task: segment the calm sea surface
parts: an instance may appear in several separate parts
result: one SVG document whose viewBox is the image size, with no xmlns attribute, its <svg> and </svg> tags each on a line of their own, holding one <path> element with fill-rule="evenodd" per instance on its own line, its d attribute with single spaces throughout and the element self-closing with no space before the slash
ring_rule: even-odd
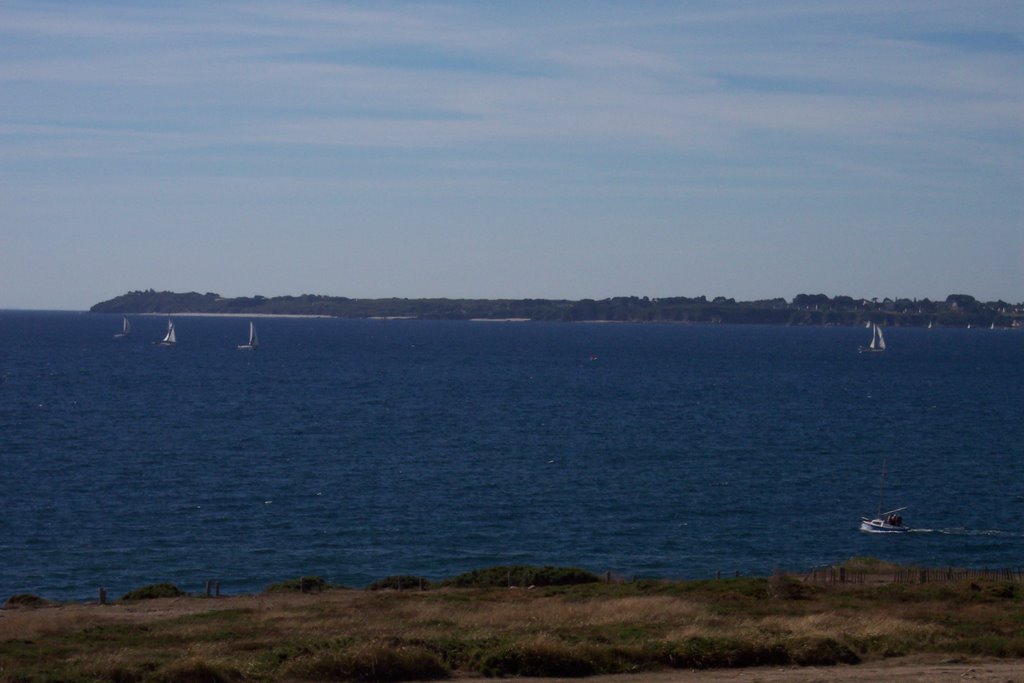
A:
<svg viewBox="0 0 1024 683">
<path fill-rule="evenodd" d="M 443 322 L 256 318 L 262 348 L 241 352 L 249 319 L 176 316 L 177 347 L 158 347 L 167 319 L 134 315 L 132 336 L 115 340 L 121 317 L 81 313 L 0 312 L 0 599 L 25 591 L 51 598 L 89 598 L 103 585 L 115 596 L 144 584 L 170 581 L 191 592 L 216 579 L 227 592 L 257 591 L 270 582 L 311 574 L 356 587 L 398 572 L 440 578 L 489 565 L 516 563 L 571 565 L 630 576 L 697 578 L 736 572 L 766 574 L 777 568 L 800 570 L 861 555 L 934 566 L 1015 567 L 1024 564 L 1024 331 L 888 329 L 885 354 L 857 354 L 871 336 L 865 329 L 714 326 Z M 859 517 L 876 512 L 884 461 L 886 506 L 910 505 L 903 519 L 917 530 L 907 535 L 860 534 Z"/>
</svg>

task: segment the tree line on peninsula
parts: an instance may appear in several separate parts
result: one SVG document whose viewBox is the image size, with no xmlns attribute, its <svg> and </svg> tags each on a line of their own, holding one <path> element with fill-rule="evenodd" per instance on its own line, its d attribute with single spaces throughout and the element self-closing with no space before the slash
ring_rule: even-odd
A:
<svg viewBox="0 0 1024 683">
<path fill-rule="evenodd" d="M 135 290 L 92 306 L 90 312 L 126 314 L 203 314 L 302 315 L 348 318 L 399 318 L 453 320 L 489 319 L 582 322 L 590 321 L 617 322 L 757 324 L 794 325 L 863 325 L 870 322 L 891 326 L 923 326 L 962 327 L 970 326 L 1024 327 L 1024 304 L 1001 301 L 982 302 L 966 294 L 954 294 L 939 302 L 927 299 L 857 299 L 847 296 L 829 297 L 823 294 L 798 294 L 790 301 L 780 298 L 740 302 L 727 297 L 615 297 L 598 300 L 397 298 L 363 299 L 309 294 L 271 297 L 260 296 L 227 298 L 215 293 L 182 293 L 148 290 Z"/>
</svg>

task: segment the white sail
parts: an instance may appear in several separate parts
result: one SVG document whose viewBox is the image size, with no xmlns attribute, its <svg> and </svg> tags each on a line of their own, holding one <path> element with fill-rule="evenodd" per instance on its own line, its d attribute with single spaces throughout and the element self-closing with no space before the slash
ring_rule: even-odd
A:
<svg viewBox="0 0 1024 683">
<path fill-rule="evenodd" d="M 876 325 L 874 329 L 874 336 L 871 344 L 871 348 L 881 351 L 885 350 L 886 346 L 883 334 L 881 328 Z"/>
<path fill-rule="evenodd" d="M 869 345 L 867 347 L 861 346 L 858 347 L 858 352 L 881 352 L 885 350 L 886 346 L 885 340 L 881 329 L 877 324 L 871 323 L 872 333 L 872 338 Z"/>
<path fill-rule="evenodd" d="M 168 329 L 165 337 L 161 342 L 161 344 L 168 345 L 172 345 L 176 343 L 176 336 L 173 322 L 169 320 L 168 323 Z"/>
<path fill-rule="evenodd" d="M 124 316 L 123 321 L 122 331 L 120 333 L 113 335 L 116 337 L 124 337 L 129 335 L 131 331 L 130 321 Z"/>
<path fill-rule="evenodd" d="M 250 323 L 249 336 L 249 340 L 247 344 L 237 346 L 238 349 L 253 350 L 257 348 L 258 344 L 258 340 L 254 325 L 251 321 Z"/>
</svg>

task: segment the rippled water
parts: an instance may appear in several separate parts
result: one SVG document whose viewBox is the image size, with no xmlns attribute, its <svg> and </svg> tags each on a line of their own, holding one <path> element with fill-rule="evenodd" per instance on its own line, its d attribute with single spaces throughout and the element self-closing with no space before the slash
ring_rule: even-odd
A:
<svg viewBox="0 0 1024 683">
<path fill-rule="evenodd" d="M 1020 565 L 1024 546 L 1024 333 L 1017 331 L 888 329 L 885 354 L 857 354 L 870 335 L 864 329 L 713 326 L 438 322 L 268 318 L 255 320 L 263 347 L 252 353 L 234 348 L 247 340 L 248 318 L 176 317 L 178 347 L 158 347 L 167 321 L 153 316 L 133 316 L 134 335 L 116 340 L 120 316 L 4 311 L 0 315 L 0 508 L 0 596 L 28 591 L 52 598 L 90 597 L 100 585 L 117 594 L 147 583 L 169 580 L 191 591 L 216 578 L 228 592 L 258 590 L 267 583 L 308 573 L 357 587 L 396 572 L 439 578 L 497 563 L 568 564 L 630 576 L 705 577 L 717 572 L 767 573 L 778 567 L 798 570 L 859 555 L 938 566 L 1003 567 Z M 859 533 L 859 517 L 877 511 L 882 463 L 887 467 L 885 504 L 910 506 L 903 518 L 918 531 L 898 536 Z"/>
</svg>

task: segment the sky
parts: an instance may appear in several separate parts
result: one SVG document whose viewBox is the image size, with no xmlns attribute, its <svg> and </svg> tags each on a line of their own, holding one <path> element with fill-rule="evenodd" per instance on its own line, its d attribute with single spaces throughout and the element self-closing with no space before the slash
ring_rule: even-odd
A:
<svg viewBox="0 0 1024 683">
<path fill-rule="evenodd" d="M 6 1 L 0 4 L 0 308 L 85 310 L 94 303 L 137 289 L 213 292 L 228 296 L 320 294 L 351 297 L 566 298 L 722 296 L 746 300 L 814 294 L 942 299 L 955 292 L 990 300 L 1024 302 L 1024 2 L 976 0 L 601 1 L 248 2 Z"/>
</svg>

